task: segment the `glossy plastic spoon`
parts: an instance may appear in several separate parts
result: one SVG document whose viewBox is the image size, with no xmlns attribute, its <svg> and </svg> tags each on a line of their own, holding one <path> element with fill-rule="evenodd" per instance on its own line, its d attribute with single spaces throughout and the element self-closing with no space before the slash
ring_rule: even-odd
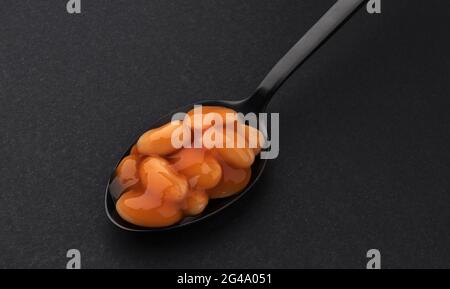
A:
<svg viewBox="0 0 450 289">
<path fill-rule="evenodd" d="M 182 107 L 163 117 L 150 127 L 155 128 L 170 122 L 173 114 L 177 112 L 186 112 L 193 108 L 194 105 L 203 105 L 228 107 L 236 111 L 244 113 L 254 112 L 255 113 L 264 112 L 273 95 L 289 76 L 342 24 L 363 4 L 364 0 L 338 0 L 319 20 L 286 54 L 272 69 L 257 88 L 253 95 L 245 99 L 237 101 L 216 100 L 204 101 Z M 114 194 L 111 185 L 114 179 L 114 171 L 112 174 L 108 183 L 105 196 L 105 206 L 107 215 L 113 224 L 123 229 L 130 231 L 138 231 L 147 232 L 168 230 L 178 228 L 204 220 L 221 211 L 242 197 L 256 182 L 259 178 L 266 164 L 266 160 L 257 157 L 252 167 L 252 177 L 247 187 L 241 193 L 222 199 L 215 199 L 211 200 L 203 212 L 199 215 L 191 217 L 186 217 L 177 224 L 161 228 L 150 228 L 137 226 L 122 219 L 117 212 L 115 208 L 115 203 L 120 196 Z M 125 152 L 121 159 L 129 154 L 132 146 Z"/>
</svg>

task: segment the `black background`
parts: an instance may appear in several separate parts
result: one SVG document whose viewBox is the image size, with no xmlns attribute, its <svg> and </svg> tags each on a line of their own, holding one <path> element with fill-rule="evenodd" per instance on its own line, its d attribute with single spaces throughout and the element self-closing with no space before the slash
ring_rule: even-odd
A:
<svg viewBox="0 0 450 289">
<path fill-rule="evenodd" d="M 367 249 L 374 248 L 381 250 L 383 268 L 450 268 L 450 72 L 449 41 L 450 5 L 448 1 L 382 0 L 382 15 L 369 15 L 363 8 L 285 83 L 269 106 L 269 111 L 280 113 L 281 148 L 279 158 L 269 162 L 261 180 L 249 194 L 223 213 L 203 223 L 178 231 L 149 235 L 124 232 L 110 224 L 104 213 L 104 190 L 113 166 L 132 140 L 160 116 L 180 106 L 203 99 L 239 99 L 249 95 L 272 66 L 332 4 L 333 0 L 221 0 L 172 1 L 140 0 L 82 0 L 82 15 L 68 15 L 65 1 L 2 0 L 0 12 L 0 268 L 65 268 L 67 249 L 76 248 L 81 251 L 83 268 L 365 268 Z"/>
</svg>

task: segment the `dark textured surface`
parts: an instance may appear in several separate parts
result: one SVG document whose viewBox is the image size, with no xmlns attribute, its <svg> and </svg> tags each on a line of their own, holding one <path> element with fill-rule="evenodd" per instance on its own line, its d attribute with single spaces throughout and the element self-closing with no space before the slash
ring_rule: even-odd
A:
<svg viewBox="0 0 450 289">
<path fill-rule="evenodd" d="M 133 138 L 161 115 L 177 107 L 203 98 L 236 99 L 249 95 L 270 68 L 334 1 L 329 0 L 237 1 L 148 1 L 82 1 L 82 15 L 70 15 L 65 12 L 65 1 L 6 1 L 0 5 L 0 267 L 40 267 L 65 268 L 67 249 L 76 247 L 82 252 L 82 267 L 211 268 L 364 268 L 369 248 L 380 248 L 384 268 L 450 267 L 450 43 L 448 35 L 450 8 L 449 1 L 383 0 L 383 14 L 374 16 L 362 10 L 295 74 L 279 92 L 269 109 L 281 115 L 281 146 L 279 158 L 270 162 L 259 184 L 243 200 L 210 221 L 184 230 L 156 235 L 145 235 L 123 232 L 110 225 L 104 213 L 104 189 L 112 167 Z"/>
</svg>

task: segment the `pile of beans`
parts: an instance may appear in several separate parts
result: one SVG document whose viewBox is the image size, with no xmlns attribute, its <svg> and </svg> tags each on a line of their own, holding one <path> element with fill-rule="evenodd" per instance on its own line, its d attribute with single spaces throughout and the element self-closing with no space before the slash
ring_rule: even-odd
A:
<svg viewBox="0 0 450 289">
<path fill-rule="evenodd" d="M 259 131 L 236 120 L 234 127 L 241 126 L 240 134 L 237 129 L 231 132 L 234 136 L 234 142 L 242 141 L 245 146 L 202 148 L 175 148 L 171 141 L 172 133 L 181 126 L 186 125 L 192 130 L 199 129 L 203 133 L 213 126 L 204 125 L 202 121 L 199 128 L 196 123 L 185 123 L 194 119 L 194 110 L 187 113 L 190 117 L 182 121 L 173 121 L 161 127 L 149 130 L 141 136 L 131 150 L 129 155 L 122 159 L 116 170 L 115 182 L 119 184 L 122 193 L 116 204 L 116 210 L 123 219 L 133 224 L 146 227 L 163 227 L 172 225 L 180 221 L 183 217 L 198 215 L 204 210 L 210 199 L 227 197 L 241 192 L 247 185 L 251 176 L 251 167 L 257 154 L 259 154 L 263 137 Z M 225 121 L 225 114 L 237 114 L 233 110 L 221 107 L 202 107 L 201 119 L 210 113 L 218 113 Z M 249 136 L 257 136 L 257 142 L 255 147 L 250 147 Z M 223 141 L 230 135 L 229 129 L 224 129 Z"/>
</svg>

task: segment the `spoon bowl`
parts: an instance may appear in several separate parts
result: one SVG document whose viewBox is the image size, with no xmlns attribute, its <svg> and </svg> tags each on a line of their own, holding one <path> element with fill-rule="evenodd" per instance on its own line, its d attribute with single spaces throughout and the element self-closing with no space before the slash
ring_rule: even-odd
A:
<svg viewBox="0 0 450 289">
<path fill-rule="evenodd" d="M 130 231 L 148 232 L 153 231 L 166 231 L 181 227 L 198 222 L 218 213 L 239 199 L 250 190 L 257 181 L 263 171 L 267 161 L 266 159 L 261 159 L 259 154 L 257 155 L 251 169 L 252 171 L 249 183 L 244 190 L 237 194 L 225 198 L 211 199 L 202 213 L 198 215 L 185 217 L 178 223 L 170 226 L 158 228 L 151 228 L 138 226 L 130 223 L 122 219 L 116 210 L 115 203 L 117 201 L 117 197 L 110 191 L 110 186 L 115 177 L 114 172 L 111 174 L 105 194 L 105 205 L 106 213 L 110 221 L 119 228 Z M 249 106 L 247 100 L 237 101 L 207 100 L 182 107 L 162 117 L 150 126 L 150 128 L 158 127 L 170 122 L 173 114 L 180 112 L 186 112 L 193 108 L 194 105 L 213 106 L 218 106 L 230 108 L 238 112 L 246 113 L 255 111 L 249 111 Z M 116 168 L 121 159 L 128 155 L 133 145 L 131 145 L 121 157 L 116 166 Z M 136 143 L 137 139 L 132 143 L 132 144 Z"/>
</svg>

